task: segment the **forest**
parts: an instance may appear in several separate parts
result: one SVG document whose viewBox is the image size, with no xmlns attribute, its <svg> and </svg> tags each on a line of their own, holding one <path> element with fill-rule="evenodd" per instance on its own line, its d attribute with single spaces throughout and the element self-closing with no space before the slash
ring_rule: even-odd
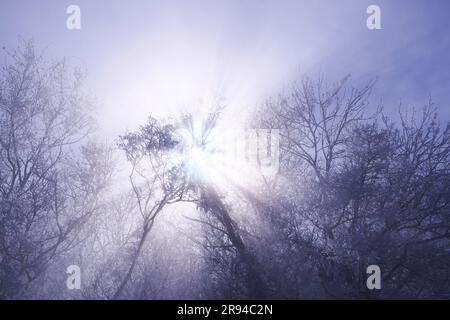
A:
<svg viewBox="0 0 450 320">
<path fill-rule="evenodd" d="M 62 59 L 54 61 L 41 54 L 32 42 L 24 41 L 14 50 L 4 49 L 0 78 L 0 299 L 397 299 L 450 299 L 450 124 L 440 118 L 431 99 L 423 106 L 379 106 L 370 98 L 377 81 L 354 85 L 349 75 L 338 81 L 329 81 L 325 74 L 318 77 L 300 76 L 277 95 L 263 98 L 265 102 L 253 108 L 244 128 L 234 128 L 224 121 L 227 111 L 226 97 L 221 97 L 201 112 L 180 114 L 177 119 L 156 117 L 149 106 L 147 119 L 143 119 L 140 127 L 125 132 L 107 143 L 96 134 L 95 102 L 85 85 L 85 74 Z M 369 290 L 366 285 L 369 265 L 378 265 L 381 271 L 381 290 Z M 79 288 L 68 288 L 68 266 L 77 266 L 80 275 Z M 244 152 L 237 158 L 227 139 L 237 132 Z M 385 108 L 398 109 L 397 116 L 387 115 Z M 261 169 L 270 165 L 269 174 Z"/>
</svg>

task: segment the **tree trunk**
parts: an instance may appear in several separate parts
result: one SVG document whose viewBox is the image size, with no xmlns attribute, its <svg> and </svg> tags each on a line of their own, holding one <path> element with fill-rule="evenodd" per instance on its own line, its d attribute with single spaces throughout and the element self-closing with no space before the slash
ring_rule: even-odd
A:
<svg viewBox="0 0 450 320">
<path fill-rule="evenodd" d="M 265 299 L 267 291 L 257 267 L 257 260 L 247 249 L 233 221 L 223 203 L 216 192 L 212 187 L 207 187 L 203 192 L 204 209 L 209 211 L 218 218 L 223 225 L 232 244 L 237 250 L 239 257 L 245 265 L 247 276 L 247 286 L 249 293 L 249 299 Z"/>
</svg>

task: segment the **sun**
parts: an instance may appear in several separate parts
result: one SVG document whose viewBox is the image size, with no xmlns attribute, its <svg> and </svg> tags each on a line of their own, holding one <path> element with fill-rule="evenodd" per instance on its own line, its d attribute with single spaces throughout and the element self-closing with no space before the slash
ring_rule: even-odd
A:
<svg viewBox="0 0 450 320">
<path fill-rule="evenodd" d="M 244 188 L 250 190 L 258 180 L 261 174 L 257 167 L 246 159 L 244 130 L 229 123 L 221 122 L 221 118 L 210 113 L 197 113 L 197 114 L 185 116 L 180 123 L 178 133 L 180 142 L 181 158 L 183 163 L 183 167 L 189 179 L 198 183 L 205 184 L 215 187 L 216 189 L 225 191 L 235 187 Z"/>
</svg>

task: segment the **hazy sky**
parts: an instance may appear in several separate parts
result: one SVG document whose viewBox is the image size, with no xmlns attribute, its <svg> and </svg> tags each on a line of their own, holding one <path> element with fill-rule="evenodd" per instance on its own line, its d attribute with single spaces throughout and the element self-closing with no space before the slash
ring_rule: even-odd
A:
<svg viewBox="0 0 450 320">
<path fill-rule="evenodd" d="M 320 72 L 332 82 L 350 73 L 355 85 L 375 77 L 379 78 L 372 99 L 374 106 L 381 100 L 389 112 L 395 111 L 401 98 L 404 105 L 422 106 L 431 94 L 443 120 L 450 120 L 450 0 L 422 0 L 282 1 L 215 0 L 199 1 L 192 0 L 176 1 L 37 0 L 33 1 L 0 0 L 0 45 L 12 48 L 17 45 L 18 36 L 34 39 L 38 47 L 53 57 L 66 56 L 87 70 L 89 90 L 97 97 L 99 120 L 102 133 L 113 136 L 144 121 L 147 116 L 172 114 L 180 109 L 187 110 L 212 95 L 223 95 L 233 111 L 246 110 L 305 73 L 316 77 Z M 66 9 L 71 3 L 81 7 L 82 30 L 71 31 L 66 28 Z M 367 6 L 374 3 L 381 7 L 382 30 L 368 30 L 366 26 Z"/>
</svg>

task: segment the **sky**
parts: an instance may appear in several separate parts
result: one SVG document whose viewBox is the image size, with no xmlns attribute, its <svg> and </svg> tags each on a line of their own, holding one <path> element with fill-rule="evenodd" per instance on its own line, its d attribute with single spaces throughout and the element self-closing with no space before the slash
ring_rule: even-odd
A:
<svg viewBox="0 0 450 320">
<path fill-rule="evenodd" d="M 195 110 L 197 105 L 207 104 L 212 97 L 221 96 L 237 119 L 267 98 L 276 94 L 304 75 L 316 77 L 321 73 L 329 82 L 335 82 L 350 73 L 352 85 L 358 86 L 374 78 L 378 79 L 371 98 L 372 108 L 382 103 L 386 112 L 395 115 L 400 104 L 419 108 L 432 98 L 443 121 L 450 120 L 450 0 L 362 0 L 318 1 L 208 0 L 160 1 L 76 0 L 0 0 L 0 46 L 15 48 L 20 37 L 34 40 L 37 47 L 51 57 L 64 57 L 86 70 L 88 90 L 96 97 L 96 111 L 100 134 L 113 138 L 144 123 L 147 116 L 168 116 Z M 381 30 L 369 30 L 366 25 L 367 7 L 373 3 L 381 8 Z M 72 3 L 81 8 L 81 30 L 70 30 L 66 28 L 67 8 Z"/>
</svg>

